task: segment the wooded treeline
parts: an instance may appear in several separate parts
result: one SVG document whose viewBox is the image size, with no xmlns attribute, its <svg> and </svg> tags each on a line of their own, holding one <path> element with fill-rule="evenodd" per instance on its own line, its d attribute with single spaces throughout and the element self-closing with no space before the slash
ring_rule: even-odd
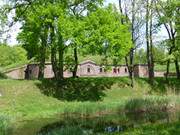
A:
<svg viewBox="0 0 180 135">
<path fill-rule="evenodd" d="M 105 7 L 103 4 L 105 0 L 14 0 L 9 0 L 1 9 L 2 14 L 1 16 L 1 27 L 7 20 L 7 14 L 10 14 L 15 11 L 15 15 L 12 22 L 19 22 L 22 24 L 21 31 L 18 36 L 18 40 L 23 47 L 27 50 L 28 55 L 28 59 L 35 58 L 39 64 L 40 69 L 39 72 L 39 79 L 43 79 L 46 60 L 50 58 L 55 76 L 57 80 L 63 79 L 63 71 L 68 69 L 73 73 L 73 77 L 76 77 L 79 60 L 79 55 L 99 55 L 103 56 L 103 61 L 106 65 L 106 59 L 109 58 L 113 59 L 115 64 L 121 59 L 125 58 L 126 64 L 128 66 L 129 76 L 131 80 L 131 86 L 133 87 L 134 70 L 135 58 L 139 55 L 140 57 L 140 47 L 146 45 L 146 61 L 148 65 L 149 77 L 151 83 L 153 83 L 154 73 L 154 65 L 157 61 L 156 60 L 160 57 L 159 61 L 163 62 L 167 64 L 166 79 L 168 79 L 169 73 L 169 67 L 171 62 L 174 62 L 176 69 L 177 78 L 180 78 L 180 71 L 179 67 L 180 55 L 180 44 L 179 40 L 180 26 L 179 14 L 180 2 L 177 0 L 119 0 L 119 5 L 110 5 Z M 160 32 L 162 27 L 164 27 L 167 33 L 169 39 L 163 40 L 157 43 L 156 35 Z M 161 46 L 165 52 L 165 56 L 163 59 L 154 52 L 161 52 Z"/>
<path fill-rule="evenodd" d="M 159 54 L 154 52 L 157 51 L 158 46 L 163 46 L 167 49 L 163 49 L 160 51 L 167 51 L 165 52 L 169 55 L 165 55 L 168 56 L 159 61 L 164 62 L 168 63 L 167 64 L 166 74 L 166 80 L 168 80 L 170 63 L 173 61 L 175 65 L 176 69 L 176 73 L 178 80 L 180 77 L 180 71 L 179 66 L 180 56 L 179 47 L 180 49 L 179 38 L 179 29 L 180 19 L 179 21 L 180 15 L 179 17 L 180 9 L 180 2 L 176 0 L 119 0 L 119 2 L 120 12 L 125 15 L 125 17 L 121 22 L 121 23 L 125 23 L 129 22 L 131 26 L 131 31 L 133 47 L 130 49 L 129 54 L 125 57 L 126 63 L 129 68 L 129 74 L 131 79 L 131 83 L 133 87 L 133 72 L 135 52 L 137 55 L 138 50 L 136 49 L 144 42 L 142 41 L 143 37 L 142 34 L 145 34 L 144 38 L 146 42 L 143 43 L 146 44 L 146 61 L 148 65 L 148 69 L 149 79 L 152 84 L 153 84 L 154 76 L 154 65 L 159 56 L 156 55 Z M 168 37 L 169 38 L 165 40 L 161 40 L 161 43 L 157 43 L 155 35 L 159 32 L 162 27 L 164 27 L 167 33 Z M 159 51 L 160 53 L 164 55 L 164 54 Z"/>
</svg>

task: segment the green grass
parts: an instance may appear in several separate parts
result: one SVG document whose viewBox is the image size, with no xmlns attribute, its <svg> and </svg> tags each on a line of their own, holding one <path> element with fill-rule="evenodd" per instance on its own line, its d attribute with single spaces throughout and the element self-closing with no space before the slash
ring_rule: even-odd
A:
<svg viewBox="0 0 180 135">
<path fill-rule="evenodd" d="M 0 72 L 5 72 L 15 68 L 21 67 L 27 64 L 28 62 L 26 60 L 25 62 L 21 62 L 12 64 L 7 66 L 3 66 L 3 68 L 1 65 L 0 69 Z"/>
<path fill-rule="evenodd" d="M 165 73 L 167 66 L 165 65 L 155 64 L 155 68 L 154 66 L 155 70 L 156 71 L 164 71 Z M 172 63 L 171 62 L 169 71 L 172 72 L 176 72 L 175 65 L 176 64 Z"/>
<path fill-rule="evenodd" d="M 140 101 L 141 103 L 145 103 L 144 101 L 150 101 L 150 103 L 154 104 L 158 104 L 162 101 L 168 100 L 168 104 L 177 104 L 175 111 L 179 109 L 180 102 L 179 93 L 174 91 L 179 91 L 179 86 L 180 82 L 175 79 L 171 79 L 169 83 L 160 83 L 164 81 L 164 80 L 160 78 L 156 80 L 156 90 L 153 91 L 146 79 L 136 79 L 134 88 L 129 87 L 129 78 L 81 78 L 74 80 L 67 80 L 67 84 L 65 90 L 70 88 L 70 93 L 64 93 L 69 97 L 71 93 L 73 97 L 76 96 L 80 93 L 83 99 L 88 99 L 87 96 L 94 99 L 93 94 L 85 95 L 84 94 L 83 90 L 87 92 L 93 90 L 93 89 L 102 91 L 103 95 L 100 95 L 100 100 L 84 100 L 78 99 L 73 98 L 73 101 L 67 101 L 65 96 L 65 99 L 60 98 L 60 101 L 56 98 L 43 94 L 43 90 L 47 90 L 43 87 L 39 87 L 46 82 L 47 84 L 47 89 L 54 88 L 54 87 L 50 87 L 47 79 L 45 82 L 36 80 L 32 81 L 20 80 L 9 80 L 11 79 L 0 80 L 0 93 L 3 95 L 0 98 L 0 110 L 1 114 L 9 117 L 10 121 L 18 127 L 26 120 L 31 120 L 45 118 L 52 118 L 58 114 L 78 114 L 81 116 L 95 116 L 103 114 L 117 112 L 123 110 L 129 103 L 133 105 L 132 103 Z M 141 106 L 141 105 L 136 104 L 133 106 L 137 106 L 141 109 L 148 105 L 149 102 Z M 81 90 L 77 91 L 78 87 Z M 162 103 L 162 108 L 164 105 Z M 173 84 L 175 83 L 175 85 L 170 85 Z M 160 106 L 161 109 L 161 103 Z"/>
<path fill-rule="evenodd" d="M 124 132 L 123 131 L 122 135 L 153 135 L 151 134 L 156 135 L 179 135 L 180 131 L 180 122 L 177 122 L 173 123 L 159 124 L 155 124 L 151 125 L 153 124 L 143 126 L 139 128 L 131 129 L 130 131 Z M 116 135 L 120 135 L 119 133 Z"/>
</svg>

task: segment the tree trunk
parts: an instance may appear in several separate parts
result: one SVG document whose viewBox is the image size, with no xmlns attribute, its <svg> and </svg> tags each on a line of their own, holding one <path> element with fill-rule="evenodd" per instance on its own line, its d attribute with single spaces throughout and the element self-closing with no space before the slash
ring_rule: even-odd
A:
<svg viewBox="0 0 180 135">
<path fill-rule="evenodd" d="M 168 81 L 169 71 L 170 64 L 170 60 L 168 60 L 167 63 L 166 71 L 166 75 L 165 78 L 166 76 L 166 81 Z M 173 48 L 171 47 L 169 51 L 169 55 L 173 54 L 172 53 Z"/>
<path fill-rule="evenodd" d="M 126 65 L 128 69 L 129 77 L 131 81 L 131 87 L 134 87 L 134 48 L 133 46 L 130 50 L 129 54 L 127 54 L 129 55 L 125 57 Z M 134 37 L 135 38 L 134 36 L 135 32 L 134 28 L 135 18 L 135 0 L 133 0 L 132 3 L 132 18 L 131 29 L 131 33 L 132 41 L 133 45 L 135 45 L 135 41 Z M 120 11 L 123 15 L 122 11 L 123 13 L 122 8 L 122 2 L 123 1 L 119 0 L 119 5 Z M 127 17 L 128 19 L 127 13 L 125 13 L 126 15 L 126 19 L 125 23 L 126 21 L 128 24 Z M 122 18 L 121 21 L 122 25 L 124 22 L 124 21 Z M 129 56 L 129 60 L 128 58 Z"/>
<path fill-rule="evenodd" d="M 170 38 L 172 46 L 171 44 L 171 46 L 169 51 L 169 55 L 171 55 L 173 51 L 173 50 L 175 47 L 175 38 L 172 32 L 172 37 Z M 167 66 L 166 77 L 166 81 L 168 81 L 169 69 L 170 64 L 170 60 L 167 61 Z M 179 69 L 178 62 L 177 64 L 175 60 L 176 71 L 177 77 L 178 79 L 178 73 L 179 75 L 178 71 L 179 73 Z"/>
<path fill-rule="evenodd" d="M 38 79 L 43 79 L 44 77 L 45 61 L 45 58 L 46 50 L 44 46 L 42 49 L 41 55 L 42 53 L 40 60 L 39 68 Z"/>
<path fill-rule="evenodd" d="M 58 44 L 59 42 L 58 46 L 59 60 L 58 69 L 59 67 L 58 72 L 58 79 L 62 80 L 63 78 L 64 80 L 64 74 L 63 76 L 64 70 L 64 48 L 62 36 L 63 35 L 59 34 L 59 39 L 57 40 L 59 40 Z"/>
<path fill-rule="evenodd" d="M 126 55 L 125 59 L 126 65 L 128 69 L 129 77 L 131 81 L 131 85 L 130 83 L 131 87 L 134 87 L 134 73 L 133 70 L 134 72 L 133 59 L 131 59 L 133 57 L 130 57 L 130 59 L 128 62 L 128 58 Z M 130 65 L 129 63 L 130 60 Z M 130 53 L 130 55 L 131 55 L 131 54 Z"/>
<path fill-rule="evenodd" d="M 50 37 L 51 51 L 51 59 L 52 69 L 54 73 L 54 76 L 57 81 L 58 77 L 58 71 L 57 60 L 56 56 L 57 58 L 57 49 L 55 44 L 54 41 L 55 36 L 54 32 L 54 28 L 51 24 L 50 26 Z"/>
<path fill-rule="evenodd" d="M 122 2 L 123 1 L 119 0 L 119 8 L 121 15 L 122 16 L 123 14 L 122 6 Z M 121 24 L 125 23 L 124 22 L 122 17 L 121 18 Z"/>
<path fill-rule="evenodd" d="M 151 60 L 152 62 L 151 57 L 151 49 L 150 44 L 151 46 L 150 41 L 151 35 L 150 37 L 151 33 L 150 35 L 151 32 L 150 33 L 148 32 L 151 31 L 151 28 L 150 29 L 149 31 L 149 18 L 150 19 L 151 19 L 150 16 L 150 11 L 149 0 L 146 0 L 146 38 L 147 52 L 147 58 L 148 66 L 148 70 L 149 80 L 151 84 L 153 80 L 152 67 L 152 65 Z"/>
<path fill-rule="evenodd" d="M 152 37 L 153 33 L 152 31 L 153 27 L 153 23 L 152 20 L 153 22 L 152 18 L 153 12 L 151 8 L 150 19 L 150 37 L 149 35 L 150 40 L 149 57 L 150 61 L 149 74 L 150 81 L 153 85 L 154 79 L 154 64 L 153 49 L 153 41 Z M 153 1 L 151 1 L 151 6 L 152 8 Z"/>
<path fill-rule="evenodd" d="M 178 60 L 176 59 L 175 61 L 176 73 L 178 79 L 180 79 L 180 72 Z"/>
<path fill-rule="evenodd" d="M 43 32 L 41 36 L 40 35 L 41 39 L 41 45 L 40 56 L 39 60 L 40 58 L 39 68 L 38 79 L 43 79 L 44 77 L 45 62 L 46 58 L 46 54 L 47 40 L 47 34 L 45 26 L 43 29 Z"/>
<path fill-rule="evenodd" d="M 58 71 L 57 62 L 56 53 L 57 53 L 55 48 L 53 44 L 51 47 L 51 61 L 52 67 L 54 74 L 55 79 L 57 80 L 58 78 Z"/>
<path fill-rule="evenodd" d="M 75 65 L 73 71 L 73 78 L 77 78 L 77 74 L 78 64 L 78 59 L 77 48 L 75 46 L 74 51 L 74 57 Z"/>
</svg>

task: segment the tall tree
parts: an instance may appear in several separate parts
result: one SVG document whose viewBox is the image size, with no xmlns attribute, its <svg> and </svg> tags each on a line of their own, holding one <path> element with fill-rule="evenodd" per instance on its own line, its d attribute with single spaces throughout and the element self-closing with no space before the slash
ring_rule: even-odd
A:
<svg viewBox="0 0 180 135">
<path fill-rule="evenodd" d="M 129 26 L 126 24 L 121 24 L 120 20 L 122 19 L 122 15 L 117 12 L 113 7 L 111 4 L 110 6 L 104 9 L 101 8 L 90 14 L 87 21 L 88 30 L 86 34 L 87 44 L 88 51 L 92 54 L 94 54 L 105 55 L 105 59 L 109 57 L 113 59 L 117 59 L 118 60 L 123 58 L 127 53 L 132 46 L 131 38 L 129 30 Z"/>
<path fill-rule="evenodd" d="M 133 45 L 129 52 L 125 58 L 126 64 L 128 68 L 129 76 L 131 80 L 131 85 L 133 88 L 134 84 L 134 80 L 133 82 L 134 76 L 134 51 L 142 44 L 140 40 L 141 36 L 140 30 L 142 27 L 144 23 L 144 20 L 141 18 L 142 14 L 141 15 L 142 9 L 142 1 L 140 0 L 119 0 L 120 13 L 125 16 L 123 18 L 122 16 L 121 22 L 122 24 L 126 23 L 125 24 L 129 25 L 131 34 L 131 38 Z"/>
<path fill-rule="evenodd" d="M 176 17 L 178 18 L 177 16 L 179 11 L 179 7 L 176 4 L 179 2 L 176 0 L 165 0 L 167 1 L 160 0 L 156 0 L 156 11 L 159 17 L 159 25 L 163 25 L 165 28 L 168 34 L 169 39 L 170 43 L 170 47 L 168 48 L 169 54 L 169 55 L 173 55 L 176 49 L 177 44 L 176 43 L 176 35 L 177 31 L 176 26 L 177 23 L 175 23 L 176 21 Z M 180 72 L 178 60 L 178 56 L 177 58 L 174 54 L 174 61 L 176 69 L 177 78 L 180 78 Z M 171 59 L 168 59 L 167 62 L 166 81 L 168 78 L 169 72 L 169 68 Z"/>
<path fill-rule="evenodd" d="M 73 27 L 72 32 L 73 33 L 71 39 L 71 43 L 73 48 L 74 60 L 74 65 L 75 63 L 72 73 L 73 73 L 73 77 L 77 77 L 78 61 L 78 49 L 81 45 L 79 44 L 83 43 L 78 39 L 83 36 L 80 34 L 83 32 L 83 28 L 85 28 L 86 27 L 80 24 L 82 24 L 81 21 L 83 21 L 83 17 L 84 19 L 87 15 L 87 13 L 85 12 L 91 13 L 89 12 L 94 11 L 101 5 L 102 5 L 103 0 L 97 0 L 93 1 L 89 0 L 80 0 L 82 1 L 76 0 L 70 0 L 69 5 L 69 15 L 75 20 L 73 25 L 71 26 Z M 82 37 L 81 40 L 83 40 Z"/>
<path fill-rule="evenodd" d="M 152 37 L 153 31 L 152 33 L 153 29 L 153 0 L 146 0 L 146 39 L 147 51 L 147 55 L 148 69 L 148 73 L 150 82 L 153 84 L 154 78 L 154 67 L 153 52 L 153 43 L 152 39 L 153 41 Z"/>
</svg>

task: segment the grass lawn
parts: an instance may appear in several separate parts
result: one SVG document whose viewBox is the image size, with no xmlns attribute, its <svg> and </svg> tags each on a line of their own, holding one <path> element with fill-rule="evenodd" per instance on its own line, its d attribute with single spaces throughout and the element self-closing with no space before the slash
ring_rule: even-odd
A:
<svg viewBox="0 0 180 135">
<path fill-rule="evenodd" d="M 60 95 L 60 100 L 52 96 L 46 96 L 49 95 L 53 95 L 50 90 L 55 88 L 46 80 L 44 81 L 33 80 L 29 81 L 23 80 L 12 80 L 8 79 L 0 80 L 0 92 L 2 95 L 0 98 L 0 116 L 6 116 L 9 121 L 16 126 L 20 126 L 23 121 L 28 120 L 32 120 L 42 118 L 49 118 L 53 117 L 57 114 L 73 113 L 77 113 L 83 115 L 94 115 L 108 113 L 112 112 L 116 112 L 122 108 L 123 109 L 127 103 L 134 99 L 142 99 L 143 102 L 145 98 L 146 99 L 153 100 L 158 103 L 160 99 L 168 99 L 179 106 L 175 109 L 179 109 L 180 101 L 179 95 L 180 89 L 180 82 L 175 79 L 170 80 L 168 84 L 162 81 L 165 81 L 160 78 L 156 79 L 155 87 L 151 88 L 146 79 L 135 79 L 135 87 L 132 89 L 128 84 L 130 79 L 126 78 L 81 78 L 73 80 L 67 80 L 67 86 L 63 90 L 67 90 L 67 92 L 65 91 L 65 96 Z M 61 91 L 58 88 L 57 91 Z M 47 89 L 49 93 L 47 95 Z M 79 96 L 80 98 L 75 98 Z M 142 106 L 145 107 L 146 105 Z"/>
<path fill-rule="evenodd" d="M 155 71 L 164 71 L 165 73 L 167 66 L 168 65 L 164 65 L 156 64 L 155 65 L 154 69 L 155 67 Z M 171 63 L 169 69 L 170 72 L 176 72 L 175 64 L 173 63 Z"/>
</svg>

